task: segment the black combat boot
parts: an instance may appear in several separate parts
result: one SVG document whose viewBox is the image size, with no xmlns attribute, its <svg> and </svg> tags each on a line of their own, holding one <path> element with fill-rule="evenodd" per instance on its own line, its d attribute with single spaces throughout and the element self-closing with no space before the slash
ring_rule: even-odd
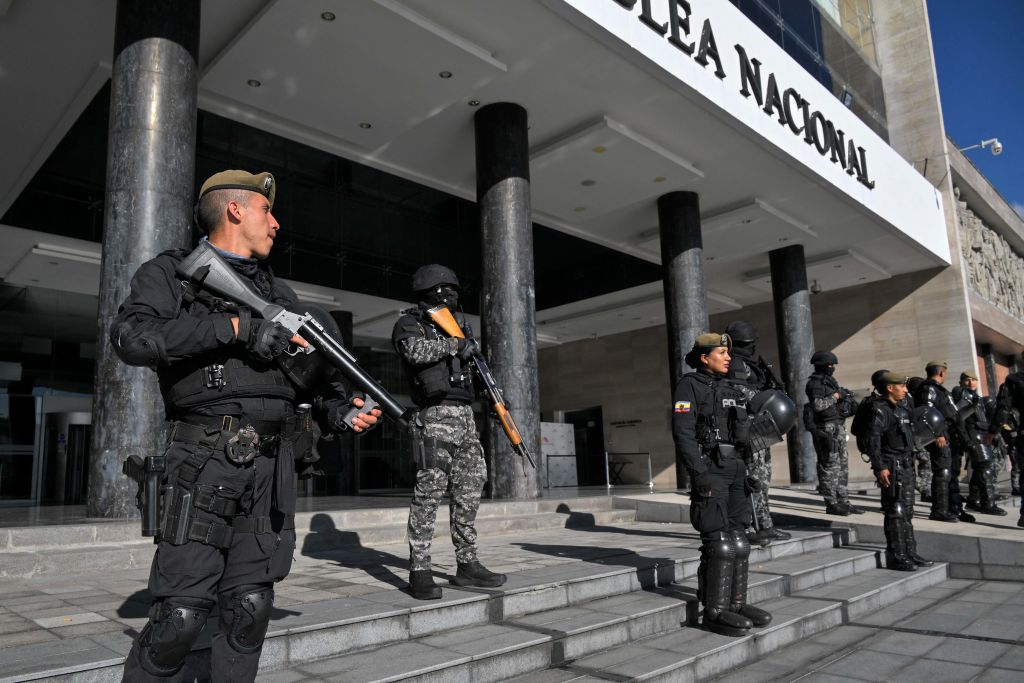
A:
<svg viewBox="0 0 1024 683">
<path fill-rule="evenodd" d="M 857 515 L 864 514 L 864 510 L 852 504 L 848 501 L 843 501 L 842 504 L 846 509 L 848 514 Z"/>
<path fill-rule="evenodd" d="M 442 589 L 435 584 L 431 570 L 410 570 L 409 591 L 413 598 L 424 600 L 440 599 L 442 596 Z"/>
<path fill-rule="evenodd" d="M 736 551 L 731 532 L 719 532 L 714 539 L 705 541 L 701 548 L 701 560 L 698 570 L 698 596 L 704 606 L 702 624 L 705 629 L 722 635 L 733 636 L 745 636 L 754 623 L 748 618 L 730 610 L 732 597 L 731 593 L 736 556 Z"/>
<path fill-rule="evenodd" d="M 766 529 L 761 529 L 756 531 L 748 532 L 745 535 L 749 543 L 763 548 L 768 546 L 774 539 L 774 535 L 771 528 Z"/>
<path fill-rule="evenodd" d="M 839 503 L 831 503 L 826 505 L 826 514 L 831 515 L 844 516 L 848 516 L 850 513 L 847 507 Z"/>
<path fill-rule="evenodd" d="M 783 531 L 775 527 L 771 527 L 766 530 L 771 533 L 773 540 L 788 540 L 792 538 L 792 535 L 788 532 Z"/>
<path fill-rule="evenodd" d="M 1017 523 L 1017 526 L 1020 527 L 1024 528 L 1024 514 L 1023 512 Z"/>
<path fill-rule="evenodd" d="M 917 548 L 916 539 L 911 529 L 909 532 L 907 546 L 907 556 L 917 567 L 926 567 L 933 566 L 934 562 L 923 557 L 917 553 Z"/>
<path fill-rule="evenodd" d="M 498 587 L 504 584 L 507 579 L 507 575 L 492 572 L 488 570 L 477 561 L 466 563 L 459 563 L 456 575 L 452 578 L 451 582 L 456 585 L 460 586 L 483 587 Z"/>
<path fill-rule="evenodd" d="M 916 571 L 917 566 L 908 555 L 908 536 L 904 530 L 905 522 L 898 516 L 894 512 L 890 511 L 883 520 L 883 529 L 885 534 L 887 546 L 886 553 L 886 567 L 893 570 L 911 572 Z"/>
<path fill-rule="evenodd" d="M 1002 508 L 995 504 L 991 504 L 986 506 L 982 506 L 978 511 L 984 514 L 999 516 L 1005 516 L 1008 514 L 1006 510 Z"/>
<path fill-rule="evenodd" d="M 771 614 L 747 603 L 747 591 L 750 547 L 744 533 L 736 530 L 733 534 L 733 544 L 735 552 L 735 560 L 732 583 L 730 611 L 745 617 L 750 620 L 753 626 L 760 627 L 768 625 L 772 619 Z"/>
<path fill-rule="evenodd" d="M 976 523 L 976 517 L 968 512 L 962 509 L 961 508 L 957 514 L 958 520 L 968 523 Z"/>
</svg>

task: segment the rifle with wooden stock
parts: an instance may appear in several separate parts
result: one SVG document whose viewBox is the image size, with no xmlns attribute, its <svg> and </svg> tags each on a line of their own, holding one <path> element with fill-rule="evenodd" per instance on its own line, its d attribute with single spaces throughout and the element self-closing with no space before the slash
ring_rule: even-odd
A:
<svg viewBox="0 0 1024 683">
<path fill-rule="evenodd" d="M 511 444 L 514 451 L 536 469 L 536 464 L 504 402 L 501 392 L 491 374 L 485 358 L 479 351 L 475 338 L 466 335 L 446 305 L 443 304 L 428 308 L 427 312 L 433 322 L 439 326 L 445 333 L 454 338 L 465 339 L 474 344 L 474 351 L 471 356 L 471 360 L 486 389 L 491 401 L 493 410 L 497 415 L 504 431 Z"/>
</svg>

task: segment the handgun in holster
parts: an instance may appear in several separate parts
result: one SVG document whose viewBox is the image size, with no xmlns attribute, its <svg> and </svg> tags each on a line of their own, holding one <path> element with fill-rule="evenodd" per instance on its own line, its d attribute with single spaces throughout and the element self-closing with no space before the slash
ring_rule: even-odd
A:
<svg viewBox="0 0 1024 683">
<path fill-rule="evenodd" d="M 161 504 L 161 481 L 166 468 L 166 459 L 163 455 L 142 457 L 138 455 L 130 455 L 123 463 L 122 472 L 137 484 L 136 504 L 141 514 L 142 536 L 147 537 L 156 537 L 160 530 Z"/>
</svg>

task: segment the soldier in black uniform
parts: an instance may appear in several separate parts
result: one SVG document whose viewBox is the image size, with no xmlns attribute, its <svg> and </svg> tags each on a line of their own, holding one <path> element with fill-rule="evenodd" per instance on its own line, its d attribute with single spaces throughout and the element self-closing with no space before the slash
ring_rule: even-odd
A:
<svg viewBox="0 0 1024 683">
<path fill-rule="evenodd" d="M 685 464 L 691 483 L 691 520 L 703 543 L 698 574 L 698 595 L 704 606 L 702 623 L 707 629 L 726 635 L 744 635 L 751 627 L 770 624 L 771 614 L 747 604 L 747 584 L 750 547 L 743 530 L 750 519 L 749 484 L 743 454 L 751 422 L 746 409 L 748 400 L 743 390 L 725 378 L 729 369 L 731 341 L 728 335 L 709 333 L 699 336 L 685 360 L 687 364 L 698 369 L 682 378 L 673 391 L 673 436 L 678 455 Z"/>
<path fill-rule="evenodd" d="M 959 485 L 959 457 L 954 458 L 950 445 L 951 434 L 960 428 L 957 410 L 948 390 L 944 386 L 947 374 L 947 362 L 934 360 L 926 364 L 926 378 L 917 389 L 913 397 L 915 406 L 927 406 L 936 408 L 946 421 L 946 432 L 927 448 L 932 464 L 932 505 L 929 519 L 947 522 L 965 521 L 975 522 L 974 516 L 964 511 Z"/>
<path fill-rule="evenodd" d="M 985 400 L 977 393 L 978 377 L 973 371 L 964 371 L 960 377 L 958 386 L 952 390 L 951 397 L 958 407 L 962 418 L 962 429 L 953 443 L 954 455 L 958 462 L 962 458 L 970 463 L 972 471 L 969 488 L 970 492 L 966 505 L 970 509 L 986 514 L 1004 516 L 1008 513 L 996 504 L 996 482 L 998 473 L 995 450 L 991 443 L 997 435 L 990 429 L 991 417 L 985 408 Z"/>
<path fill-rule="evenodd" d="M 307 345 L 278 324 L 253 317 L 248 308 L 228 313 L 221 302 L 182 282 L 174 270 L 188 252 L 176 250 L 163 253 L 142 265 L 133 277 L 130 293 L 113 322 L 110 335 L 114 350 L 127 365 L 148 366 L 157 371 L 170 431 L 165 453 L 164 498 L 158 548 L 152 564 L 149 586 L 154 602 L 146 625 L 138 635 L 125 662 L 124 681 L 163 680 L 177 674 L 213 608 L 219 606 L 219 628 L 212 638 L 212 680 L 254 681 L 273 603 L 274 585 L 288 574 L 295 545 L 293 480 L 297 442 L 296 389 L 275 359 L 291 344 Z M 264 265 L 280 227 L 271 212 L 276 190 L 272 174 L 225 171 L 208 178 L 200 192 L 195 219 L 219 254 L 265 298 L 286 307 L 296 304 L 296 294 Z M 361 398 L 346 396 L 342 384 L 333 384 L 317 397 L 317 412 L 335 429 L 352 406 L 362 406 Z M 381 411 L 356 416 L 351 427 L 360 432 L 375 423 Z"/>
<path fill-rule="evenodd" d="M 838 360 L 834 352 L 818 351 L 812 355 L 811 362 L 815 369 L 808 380 L 805 389 L 813 415 L 813 440 L 817 458 L 819 490 L 826 502 L 826 513 L 845 516 L 864 512 L 850 503 L 848 497 L 848 456 L 845 420 L 854 414 L 856 405 L 851 392 L 841 387 L 833 376 Z"/>
<path fill-rule="evenodd" d="M 731 363 L 728 375 L 729 379 L 748 387 L 748 398 L 767 389 L 779 390 L 783 389 L 770 375 L 770 365 L 755 353 L 759 333 L 754 325 L 745 321 L 734 321 L 727 326 L 726 333 L 733 342 Z M 749 542 L 764 546 L 775 540 L 785 540 L 791 538 L 790 534 L 774 527 L 769 508 L 769 489 L 772 476 L 771 454 L 769 448 L 748 453 L 748 464 L 749 474 L 761 483 L 760 489 L 752 493 L 753 520 L 757 527 L 757 532 L 752 529 L 747 532 Z"/>
<path fill-rule="evenodd" d="M 471 404 L 475 397 L 471 358 L 478 350 L 467 322 L 457 307 L 460 284 L 453 270 L 438 264 L 429 264 L 418 269 L 413 276 L 412 287 L 420 299 L 419 305 L 404 312 L 394 326 L 392 340 L 410 378 L 412 396 L 424 425 L 423 461 L 419 461 L 407 528 L 410 548 L 410 593 L 418 599 L 439 599 L 442 595 L 442 589 L 434 583 L 430 551 L 438 507 L 446 490 L 450 495 L 450 532 L 456 552 L 457 570 L 451 582 L 460 586 L 496 587 L 505 583 L 507 576 L 487 570 L 478 560 L 475 522 L 487 470 Z M 449 337 L 431 318 L 427 310 L 435 306 L 447 307 L 465 334 L 465 338 Z"/>
<path fill-rule="evenodd" d="M 1019 460 L 1024 458 L 1024 426 L 1020 425 L 1021 416 L 1024 416 L 1024 371 L 1017 371 L 1009 375 L 1004 381 L 998 392 L 995 424 L 1000 425 L 1016 426 L 1016 435 L 1013 446 L 1014 456 Z M 1024 467 L 1019 467 L 1019 478 L 1016 484 L 1017 491 L 1024 490 Z M 1017 525 L 1024 528 L 1024 507 Z M 1024 353 L 1021 353 L 1020 362 L 1024 364 Z"/>
<path fill-rule="evenodd" d="M 888 568 L 903 571 L 914 571 L 919 566 L 931 566 L 931 562 L 917 554 L 912 522 L 914 497 L 914 434 L 911 422 L 911 414 L 905 403 L 907 378 L 888 371 L 882 371 L 872 376 L 876 392 L 868 405 L 870 412 L 865 418 L 863 437 L 865 454 L 870 458 L 871 466 L 882 489 L 883 524 L 887 547 L 886 551 Z"/>
</svg>

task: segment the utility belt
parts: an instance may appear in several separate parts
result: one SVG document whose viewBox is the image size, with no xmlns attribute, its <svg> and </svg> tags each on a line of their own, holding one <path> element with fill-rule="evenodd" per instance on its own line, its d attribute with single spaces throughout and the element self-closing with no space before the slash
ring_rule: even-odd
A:
<svg viewBox="0 0 1024 683">
<path fill-rule="evenodd" d="M 187 415 L 172 423 L 170 437 L 173 442 L 197 444 L 194 453 L 179 466 L 176 480 L 163 485 L 161 499 L 161 520 L 156 540 L 178 545 L 195 541 L 223 549 L 230 548 L 235 533 L 273 534 L 271 517 L 238 517 L 241 493 L 235 493 L 219 486 L 196 483 L 202 469 L 215 453 L 223 452 L 231 462 L 241 466 L 249 464 L 258 456 L 275 457 L 283 439 L 291 437 L 303 421 L 299 415 L 273 421 L 242 420 L 234 416 L 205 416 Z M 197 516 L 197 509 L 221 519 Z"/>
<path fill-rule="evenodd" d="M 430 407 L 445 406 L 467 406 L 472 405 L 471 401 L 459 399 L 447 399 L 435 400 L 427 399 L 422 401 L 421 409 L 425 409 Z"/>
<path fill-rule="evenodd" d="M 721 442 L 714 445 L 709 452 L 709 457 L 714 461 L 717 466 L 721 466 L 724 462 L 735 459 L 741 460 L 745 458 L 745 451 L 734 444 Z"/>
</svg>

